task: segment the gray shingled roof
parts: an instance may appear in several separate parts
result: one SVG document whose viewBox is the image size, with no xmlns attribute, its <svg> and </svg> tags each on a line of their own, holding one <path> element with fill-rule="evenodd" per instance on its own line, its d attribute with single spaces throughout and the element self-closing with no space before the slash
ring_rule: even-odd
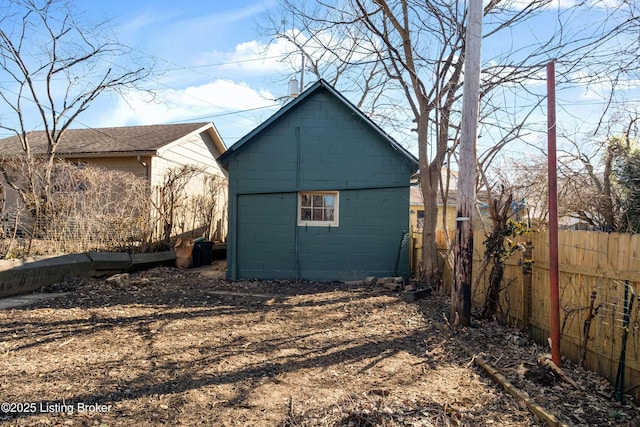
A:
<svg viewBox="0 0 640 427">
<path fill-rule="evenodd" d="M 201 128 L 210 124 L 210 122 L 155 125 L 81 129 L 71 129 L 67 130 L 57 150 L 58 155 L 103 154 L 148 153 L 155 152 L 162 147 L 175 141 Z M 0 139 L 0 152 L 7 154 L 21 152 L 19 141 L 16 135 L 5 139 Z M 35 152 L 44 151 L 46 144 L 45 131 L 35 131 L 28 134 L 29 140 L 32 148 Z"/>
</svg>

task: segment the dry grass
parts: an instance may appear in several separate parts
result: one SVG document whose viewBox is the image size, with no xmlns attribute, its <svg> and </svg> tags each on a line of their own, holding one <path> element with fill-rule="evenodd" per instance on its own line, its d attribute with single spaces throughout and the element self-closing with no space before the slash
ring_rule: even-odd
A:
<svg viewBox="0 0 640 427">
<path fill-rule="evenodd" d="M 406 303 L 383 288 L 356 288 L 337 283 L 279 282 L 229 282 L 192 271 L 161 268 L 134 275 L 123 286 L 93 279 L 70 284 L 76 289 L 68 296 L 26 307 L 0 312 L 0 368 L 4 373 L 0 381 L 0 394 L 6 401 L 20 402 L 112 405 L 107 413 L 72 413 L 4 414 L 5 425 L 118 425 L 315 426 L 540 425 L 531 414 L 479 373 L 466 355 L 451 346 L 450 336 L 415 303 Z"/>
</svg>

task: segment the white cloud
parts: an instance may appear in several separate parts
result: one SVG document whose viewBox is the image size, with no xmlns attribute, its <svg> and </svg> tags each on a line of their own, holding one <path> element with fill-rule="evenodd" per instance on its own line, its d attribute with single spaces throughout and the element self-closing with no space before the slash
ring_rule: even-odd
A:
<svg viewBox="0 0 640 427">
<path fill-rule="evenodd" d="M 228 80 L 217 80 L 197 86 L 192 86 L 181 89 L 167 89 L 156 92 L 155 100 L 151 100 L 149 94 L 144 92 L 131 92 L 117 102 L 113 109 L 99 119 L 100 123 L 91 123 L 96 127 L 152 124 L 193 121 L 213 121 L 223 137 L 225 137 L 225 127 L 233 125 L 236 129 L 233 130 L 233 136 L 242 135 L 252 129 L 257 123 L 252 117 L 230 121 L 226 118 L 218 120 L 216 116 L 222 113 L 237 112 L 250 110 L 255 111 L 262 109 L 273 112 L 268 107 L 279 107 L 270 91 L 257 90 L 244 83 L 238 83 Z M 239 121 L 245 123 L 244 127 L 237 127 Z M 264 117 L 264 110 L 260 114 Z"/>
<path fill-rule="evenodd" d="M 288 65 L 281 61 L 285 56 L 293 51 L 292 45 L 283 40 L 278 40 L 274 43 L 267 45 L 258 41 L 254 40 L 241 43 L 236 45 L 234 50 L 230 52 L 224 52 L 215 50 L 204 53 L 196 61 L 196 65 L 216 65 L 215 70 L 222 73 L 237 72 L 241 72 L 245 75 L 264 75 L 270 73 L 281 73 L 291 69 Z"/>
<path fill-rule="evenodd" d="M 335 45 L 336 36 L 329 33 L 315 35 L 323 40 L 322 45 L 315 41 L 310 41 L 298 30 L 292 30 L 268 43 L 257 40 L 246 41 L 236 44 L 233 51 L 212 50 L 202 54 L 195 63 L 200 66 L 210 65 L 215 66 L 215 70 L 224 73 L 231 71 L 243 73 L 243 76 L 263 76 L 270 73 L 284 75 L 299 71 L 301 63 L 300 53 L 295 45 L 288 40 L 295 39 L 297 44 L 304 45 L 305 53 L 316 61 L 320 69 L 335 61 L 337 55 L 354 62 L 361 60 L 370 59 L 371 53 L 380 50 L 363 41 L 355 51 L 351 40 L 344 39 L 342 45 Z M 333 46 L 333 51 L 328 51 L 324 46 Z"/>
</svg>

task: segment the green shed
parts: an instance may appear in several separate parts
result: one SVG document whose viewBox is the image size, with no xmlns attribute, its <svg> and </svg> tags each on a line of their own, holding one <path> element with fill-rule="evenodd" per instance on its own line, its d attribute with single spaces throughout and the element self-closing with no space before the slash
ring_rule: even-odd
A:
<svg viewBox="0 0 640 427">
<path fill-rule="evenodd" d="M 368 276 L 393 276 L 409 274 L 408 245 L 405 237 L 409 227 L 409 197 L 410 177 L 418 168 L 417 160 L 327 82 L 319 80 L 263 123 L 229 148 L 218 160 L 228 170 L 229 186 L 229 227 L 227 243 L 227 278 L 234 280 L 245 279 L 303 279 L 321 281 L 342 281 L 363 279 Z"/>
</svg>

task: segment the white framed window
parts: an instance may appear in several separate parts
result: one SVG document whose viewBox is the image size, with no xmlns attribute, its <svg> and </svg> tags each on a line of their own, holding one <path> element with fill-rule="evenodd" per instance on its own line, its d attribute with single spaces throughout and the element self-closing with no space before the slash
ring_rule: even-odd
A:
<svg viewBox="0 0 640 427">
<path fill-rule="evenodd" d="M 309 192 L 298 192 L 298 226 L 328 226 L 337 227 L 339 224 L 339 191 L 313 191 Z"/>
</svg>

